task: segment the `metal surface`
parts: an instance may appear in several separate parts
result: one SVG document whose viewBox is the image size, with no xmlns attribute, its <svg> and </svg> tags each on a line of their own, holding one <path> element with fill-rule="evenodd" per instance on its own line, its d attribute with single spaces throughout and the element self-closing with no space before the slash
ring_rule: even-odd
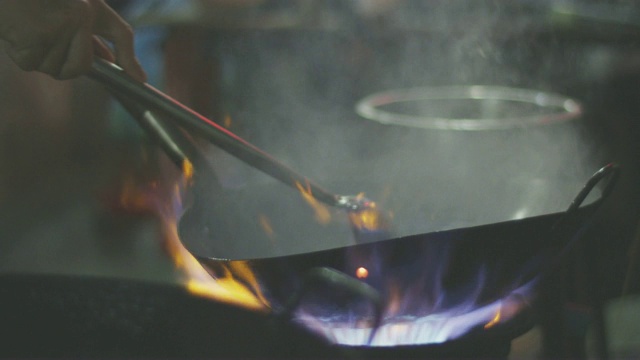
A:
<svg viewBox="0 0 640 360">
<path fill-rule="evenodd" d="M 295 320 L 322 334 L 335 343 L 352 346 L 370 344 L 373 338 L 361 338 L 363 331 L 375 331 L 374 346 L 421 345 L 449 341 L 470 333 L 482 334 L 507 325 L 520 313 L 527 312 L 537 295 L 536 284 L 566 260 L 576 242 L 591 225 L 592 217 L 610 191 L 617 178 L 618 168 L 608 164 L 592 177 L 565 212 L 475 227 L 444 231 L 283 257 L 264 257 L 248 260 L 233 260 L 198 257 L 214 278 L 225 269 L 232 272 L 234 268 L 251 269 L 259 284 L 251 291 L 266 294 L 272 309 L 289 308 L 291 293 L 309 292 L 306 274 L 318 267 L 333 269 L 355 278 L 359 267 L 368 268 L 368 276 L 361 280 L 378 291 L 384 299 L 385 315 L 381 325 L 362 325 L 378 317 L 369 315 L 370 302 L 339 286 L 317 285 L 313 287 L 315 296 L 307 296 L 300 304 Z M 588 205 L 580 206 L 597 184 L 604 185 L 600 199 Z M 496 313 L 503 313 L 496 324 L 491 322 Z M 339 310 L 336 304 L 352 304 L 345 309 Z M 514 331 L 513 337 L 521 334 Z"/>
<path fill-rule="evenodd" d="M 453 232 L 443 234 L 444 238 L 432 238 L 427 234 L 329 250 L 279 258 L 261 255 L 251 260 L 233 260 L 207 257 L 201 249 L 188 246 L 215 278 L 220 271 L 234 271 L 233 261 L 241 262 L 238 268 L 249 267 L 258 280 L 251 291 L 257 294 L 265 293 L 270 306 L 287 314 L 296 309 L 295 320 L 322 334 L 334 343 L 343 345 L 410 346 L 438 343 L 462 337 L 484 324 L 486 329 L 505 307 L 510 314 L 499 322 L 508 323 L 520 313 L 525 312 L 535 296 L 531 283 L 552 263 L 552 268 L 565 256 L 573 241 L 559 247 L 566 249 L 557 256 L 544 255 L 547 249 L 538 247 L 531 253 L 521 254 L 517 264 L 505 265 L 505 259 L 479 256 L 475 265 L 455 265 L 471 246 L 467 244 L 457 256 L 449 253 L 459 241 L 459 237 Z M 329 283 L 329 293 L 342 292 L 361 293 L 369 287 L 336 286 L 350 281 L 336 281 L 349 276 L 335 277 L 336 274 L 352 274 L 362 267 L 371 270 L 371 275 L 362 281 L 381 292 L 386 308 L 384 320 L 378 301 L 373 301 L 374 313 L 372 322 L 367 315 L 360 314 L 361 300 L 351 298 L 348 303 L 356 303 L 356 309 L 337 314 L 331 295 L 326 304 L 313 295 L 311 304 L 301 301 L 314 283 Z M 612 173 L 617 174 L 615 167 L 609 166 L 594 175 L 565 213 L 548 215 L 551 221 L 546 223 L 547 233 L 542 235 L 554 244 L 562 243 L 562 238 L 572 227 L 563 223 L 579 218 L 580 206 L 598 182 Z M 170 132 L 180 134 L 180 130 L 168 132 L 148 111 L 122 100 L 132 113 L 136 114 L 142 124 L 160 143 L 177 165 L 184 163 L 188 158 L 172 138 Z M 331 195 L 332 202 L 323 201 L 334 206 L 352 211 L 360 211 L 359 198 Z M 241 160 L 256 166 L 245 154 L 258 149 L 238 138 Z M 300 275 L 313 273 L 314 267 L 320 267 L 335 274 L 328 277 L 307 277 Z M 444 327 L 435 338 L 431 331 L 424 332 L 424 323 L 431 329 L 432 314 L 438 318 L 436 327 Z M 371 322 L 365 342 L 360 344 L 358 338 L 363 322 Z M 171 102 L 170 98 L 158 98 L 157 104 L 145 103 L 151 108 L 159 109 Z M 198 124 L 210 121 L 179 104 L 178 108 L 197 116 Z M 398 335 L 398 328 L 410 327 L 411 340 Z M 501 246 L 484 244 L 490 241 L 474 235 L 475 241 L 493 250 Z M 226 226 L 230 236 L 221 242 L 229 242 L 240 227 Z M 407 276 L 407 269 L 428 282 L 422 284 L 413 282 L 415 275 Z M 451 288 L 441 287 L 450 277 L 457 278 Z M 490 238 L 501 238 L 502 224 L 496 224 L 498 234 L 492 234 Z M 438 258 L 433 265 L 424 265 L 434 253 Z M 495 274 L 507 267 L 511 278 Z M 287 185 L 300 188 L 302 183 L 295 181 L 284 181 Z M 224 227 L 213 226 L 215 233 L 225 235 Z M 521 237 L 521 226 L 508 236 Z M 147 86 L 131 81 L 132 89 Z M 464 326 L 449 325 L 449 319 L 454 319 L 452 323 L 464 322 Z M 603 196 L 608 195 L 612 180 L 603 191 Z M 112 88 L 120 94 L 132 91 Z M 277 165 L 268 155 L 264 154 L 269 163 Z M 209 202 L 201 200 L 201 206 L 208 207 Z M 371 302 L 371 296 L 365 296 L 365 302 Z M 269 170 L 268 174 L 283 181 Z M 299 268 L 291 267 L 296 263 L 302 264 Z M 314 195 L 307 180 L 308 191 Z M 242 214 L 231 213 L 232 218 Z M 225 130 L 216 126 L 208 128 Z M 468 286 L 476 282 L 481 284 Z"/>
<path fill-rule="evenodd" d="M 86 357 L 145 358 L 298 358 L 312 355 L 328 358 L 339 356 L 338 351 L 300 327 L 274 319 L 265 315 L 190 295 L 182 286 L 149 282 L 87 276 L 33 275 L 2 274 L 0 278 L 0 295 L 2 302 L 0 309 L 0 325 L 3 335 L 0 358 L 82 358 Z"/>
<path fill-rule="evenodd" d="M 354 244 L 352 229 L 348 221 L 337 210 L 329 209 L 330 223 L 318 223 L 314 209 L 302 197 L 279 184 L 264 184 L 237 189 L 226 189 L 221 193 L 202 192 L 195 194 L 201 201 L 193 204 L 182 217 L 179 224 L 179 231 L 182 242 L 193 252 L 201 256 L 234 259 L 286 256 L 349 246 Z M 392 229 L 396 237 L 400 237 L 476 226 L 560 212 L 564 210 L 583 185 L 572 181 L 562 182 L 549 182 L 542 179 L 526 179 L 515 177 L 502 182 L 478 183 L 477 187 L 458 186 L 438 181 L 430 182 L 416 180 L 413 185 L 423 185 L 422 189 L 414 187 L 397 187 L 381 206 L 386 210 L 393 212 Z M 374 197 L 384 198 L 386 183 L 368 182 L 329 182 L 336 189 L 358 186 Z"/>
<path fill-rule="evenodd" d="M 132 101 L 114 91 L 111 93 L 154 141 L 158 144 L 173 163 L 179 168 L 183 168 L 185 161 L 193 161 L 189 159 L 196 157 L 198 152 L 195 147 L 190 147 L 191 151 L 191 156 L 187 155 L 186 147 L 190 145 L 189 141 L 180 131 L 177 127 L 173 126 L 169 122 L 163 121 L 149 111 Z"/>
<path fill-rule="evenodd" d="M 574 100 L 561 95 L 526 89 L 477 85 L 475 86 L 456 86 L 401 89 L 382 92 L 365 97 L 356 104 L 356 112 L 364 118 L 385 124 L 405 126 L 426 129 L 457 130 L 491 130 L 519 128 L 557 123 L 577 119 L 582 113 L 582 106 Z"/>
<path fill-rule="evenodd" d="M 355 359 L 378 358 L 453 358 L 470 357 L 497 358 L 506 357 L 509 350 L 509 338 L 497 333 L 486 334 L 481 341 L 474 339 L 463 339 L 440 345 L 387 348 L 347 348 L 332 346 L 303 328 L 275 318 L 191 296 L 180 286 L 137 281 L 78 276 L 41 275 L 0 275 L 0 294 L 4 300 L 0 311 L 0 329 L 3 333 L 3 345 L 0 349 L 0 358 L 82 358 L 91 357 L 164 358 L 218 358 L 225 359 L 270 358 Z"/>
<path fill-rule="evenodd" d="M 133 101 L 137 102 L 149 110 L 168 115 L 186 129 L 192 131 L 196 134 L 205 138 L 229 153 L 255 168 L 260 170 L 287 185 L 295 189 L 299 186 L 307 188 L 314 198 L 329 205 L 351 210 L 356 210 L 363 206 L 364 202 L 355 197 L 335 195 L 322 188 L 306 177 L 295 172 L 266 153 L 210 120 L 181 104 L 167 95 L 149 85 L 138 82 L 131 78 L 115 65 L 100 59 L 95 59 L 90 76 L 105 85 L 110 89 Z"/>
</svg>

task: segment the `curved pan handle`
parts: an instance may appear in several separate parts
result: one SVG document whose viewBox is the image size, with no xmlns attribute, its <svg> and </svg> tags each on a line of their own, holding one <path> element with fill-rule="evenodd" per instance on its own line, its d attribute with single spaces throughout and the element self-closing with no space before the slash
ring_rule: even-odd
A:
<svg viewBox="0 0 640 360">
<path fill-rule="evenodd" d="M 609 179 L 603 188 L 600 200 L 603 200 L 608 197 L 619 177 L 620 169 L 618 165 L 613 163 L 610 163 L 602 168 L 592 175 L 583 188 L 574 199 L 570 206 L 566 211 L 568 213 L 573 213 L 579 208 L 587 197 L 599 183 L 608 177 Z"/>
<path fill-rule="evenodd" d="M 585 184 L 564 213 L 552 228 L 551 232 L 551 236 L 562 236 L 562 234 L 577 217 L 581 206 L 589 195 L 596 187 L 600 183 L 608 179 L 602 190 L 600 197 L 594 204 L 592 211 L 593 213 L 610 194 L 619 176 L 620 168 L 617 164 L 611 163 L 606 165 L 594 173 Z M 577 242 L 577 238 L 585 231 L 579 228 L 570 242 L 559 256 L 560 258 L 567 251 L 573 247 L 573 242 Z M 580 226 L 583 228 L 587 227 L 588 223 L 591 219 L 589 215 L 584 222 L 586 225 Z"/>
<path fill-rule="evenodd" d="M 578 194 L 560 219 L 556 223 L 551 230 L 551 236 L 554 240 L 563 238 L 567 236 L 569 240 L 559 253 L 555 256 L 541 273 L 541 278 L 544 278 L 555 272 L 563 264 L 565 259 L 578 243 L 589 228 L 596 211 L 601 205 L 604 200 L 609 196 L 619 177 L 620 169 L 618 164 L 610 163 L 593 174 Z M 579 223 L 575 224 L 580 208 L 584 201 L 597 185 L 608 178 L 604 186 L 600 197 L 595 203 L 589 214 Z M 570 230 L 574 234 L 567 234 Z"/>
</svg>

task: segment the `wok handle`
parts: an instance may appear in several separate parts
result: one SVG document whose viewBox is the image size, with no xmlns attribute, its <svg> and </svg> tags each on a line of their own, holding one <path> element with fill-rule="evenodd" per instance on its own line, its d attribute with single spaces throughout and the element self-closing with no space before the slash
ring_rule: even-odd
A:
<svg viewBox="0 0 640 360">
<path fill-rule="evenodd" d="M 612 163 L 610 163 L 600 169 L 595 173 L 592 176 L 587 182 L 582 189 L 574 199 L 566 211 L 568 214 L 577 211 L 587 197 L 596 186 L 599 183 L 604 179 L 609 178 L 602 191 L 600 199 L 601 200 L 605 199 L 609 195 L 619 176 L 620 170 L 619 165 Z"/>
<path fill-rule="evenodd" d="M 619 165 L 610 163 L 600 169 L 592 175 L 557 222 L 554 225 L 551 230 L 551 237 L 560 238 L 567 235 L 567 231 L 573 231 L 570 229 L 576 226 L 575 221 L 579 216 L 581 206 L 590 193 L 594 190 L 597 185 L 606 179 L 608 180 L 603 189 L 599 199 L 594 204 L 592 212 L 596 211 L 602 203 L 609 195 L 618 179 L 620 170 Z M 582 225 L 576 224 L 579 228 L 569 243 L 561 253 L 559 257 L 563 257 L 574 245 L 588 226 L 589 216 Z"/>
<path fill-rule="evenodd" d="M 549 236 L 553 244 L 564 244 L 559 252 L 552 257 L 548 263 L 541 268 L 532 269 L 525 277 L 530 278 L 547 279 L 560 269 L 569 255 L 580 241 L 590 227 L 592 219 L 596 211 L 602 203 L 611 192 L 619 176 L 620 167 L 616 164 L 608 164 L 596 172 L 587 182 L 572 202 L 569 207 L 553 225 L 550 231 Z M 580 206 L 595 187 L 599 183 L 608 177 L 609 179 L 603 189 L 601 196 L 593 205 L 584 216 L 580 216 Z M 565 242 L 561 240 L 565 238 L 569 239 Z"/>
<path fill-rule="evenodd" d="M 587 182 L 566 211 L 552 229 L 552 235 L 559 239 L 569 232 L 573 232 L 567 243 L 562 249 L 545 267 L 541 272 L 539 280 L 544 283 L 541 302 L 561 312 L 557 308 L 563 299 L 562 292 L 557 291 L 559 284 L 554 277 L 566 262 L 565 261 L 575 249 L 577 245 L 591 226 L 597 209 L 610 194 L 619 177 L 620 169 L 617 164 L 608 164 L 596 172 Z M 594 188 L 605 179 L 608 179 L 597 202 L 587 217 L 577 224 L 578 213 L 581 205 Z M 543 331 L 549 334 L 549 337 L 556 339 L 564 334 L 557 330 L 562 327 L 562 320 L 550 317 L 543 321 Z M 606 356 L 606 342 L 602 340 L 605 333 L 604 323 L 601 316 L 596 316 L 595 329 L 597 334 L 596 339 L 600 349 L 605 349 Z M 602 314 L 601 302 L 596 300 L 596 314 Z M 557 349 L 551 344 L 552 352 Z"/>
<path fill-rule="evenodd" d="M 175 120 L 183 128 L 205 138 L 225 151 L 253 167 L 295 189 L 302 186 L 310 192 L 314 198 L 328 205 L 342 207 L 348 207 L 352 205 L 345 198 L 331 193 L 316 184 L 306 177 L 297 173 L 267 153 L 193 110 L 148 84 L 137 81 L 130 77 L 118 66 L 102 59 L 97 58 L 93 62 L 89 77 L 101 83 L 127 100 L 140 105 L 148 110 L 157 112 Z"/>
<path fill-rule="evenodd" d="M 568 236 L 569 240 L 562 249 L 546 267 L 542 272 L 541 278 L 546 278 L 557 271 L 561 267 L 565 260 L 577 245 L 582 237 L 590 227 L 592 219 L 596 211 L 602 203 L 610 194 L 619 176 L 620 169 L 619 165 L 611 163 L 598 170 L 587 182 L 561 217 L 553 226 L 550 234 L 551 238 L 559 241 L 553 241 L 560 243 L 559 239 Z M 608 180 L 603 189 L 601 196 L 587 215 L 587 216 L 578 223 L 579 211 L 581 205 L 597 184 L 608 178 Z"/>
</svg>

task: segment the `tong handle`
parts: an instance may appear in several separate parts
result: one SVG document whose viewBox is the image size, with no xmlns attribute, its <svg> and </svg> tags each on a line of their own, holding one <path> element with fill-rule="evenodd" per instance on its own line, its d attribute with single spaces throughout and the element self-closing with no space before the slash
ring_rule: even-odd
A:
<svg viewBox="0 0 640 360">
<path fill-rule="evenodd" d="M 148 84 L 137 81 L 129 76 L 118 66 L 100 58 L 95 58 L 89 76 L 107 87 L 127 100 L 140 105 L 148 110 L 156 112 L 176 121 L 181 127 L 205 138 L 225 151 L 253 167 L 295 189 L 300 185 L 305 186 L 316 199 L 328 205 L 340 207 L 344 206 L 343 196 L 338 196 L 327 191 L 316 184 L 306 177 L 297 173 L 265 152 L 207 118 L 184 105 L 157 89 Z"/>
</svg>

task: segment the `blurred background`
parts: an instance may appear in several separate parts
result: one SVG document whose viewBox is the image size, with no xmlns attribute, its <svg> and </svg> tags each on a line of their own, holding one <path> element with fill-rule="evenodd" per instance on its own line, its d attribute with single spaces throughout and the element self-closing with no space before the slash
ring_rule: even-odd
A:
<svg viewBox="0 0 640 360">
<path fill-rule="evenodd" d="M 594 301 L 606 303 L 608 321 L 620 325 L 609 329 L 610 351 L 631 352 L 640 350 L 640 339 L 623 337 L 638 332 L 620 320 L 640 317 L 640 304 L 635 297 L 640 289 L 640 6 L 634 1 L 549 0 L 545 1 L 291 0 L 245 0 L 157 1 L 134 0 L 109 2 L 135 27 L 137 52 L 150 83 L 278 158 L 291 167 L 339 193 L 362 191 L 396 213 L 403 235 L 497 222 L 564 210 L 591 173 L 610 161 L 622 165 L 623 175 L 590 236 L 580 259 L 568 266 L 565 283 L 573 341 L 561 345 L 585 357 L 589 351 L 587 334 Z M 172 181 L 181 175 L 128 115 L 114 103 L 100 85 L 87 79 L 59 82 L 41 74 L 22 72 L 2 53 L 0 63 L 0 270 L 4 273 L 81 274 L 180 283 L 183 279 L 164 243 L 166 228 L 155 210 L 159 204 L 136 196 L 124 198 L 126 191 L 150 192 L 169 202 Z M 367 96 L 395 89 L 479 86 L 501 87 L 505 95 L 523 89 L 562 96 L 582 105 L 580 113 L 563 122 L 474 131 L 423 128 L 377 122 L 356 113 L 356 104 Z M 209 158 L 222 187 L 230 191 L 251 186 L 269 186 L 269 179 L 203 141 L 197 140 Z M 241 242 L 216 249 L 229 256 L 259 256 L 269 249 Z M 521 110 L 509 110 L 507 117 L 548 116 L 531 108 L 542 104 L 534 98 Z M 274 254 L 284 254 L 295 245 L 284 242 Z M 440 111 L 438 117 L 455 119 L 461 115 Z"/>
</svg>

